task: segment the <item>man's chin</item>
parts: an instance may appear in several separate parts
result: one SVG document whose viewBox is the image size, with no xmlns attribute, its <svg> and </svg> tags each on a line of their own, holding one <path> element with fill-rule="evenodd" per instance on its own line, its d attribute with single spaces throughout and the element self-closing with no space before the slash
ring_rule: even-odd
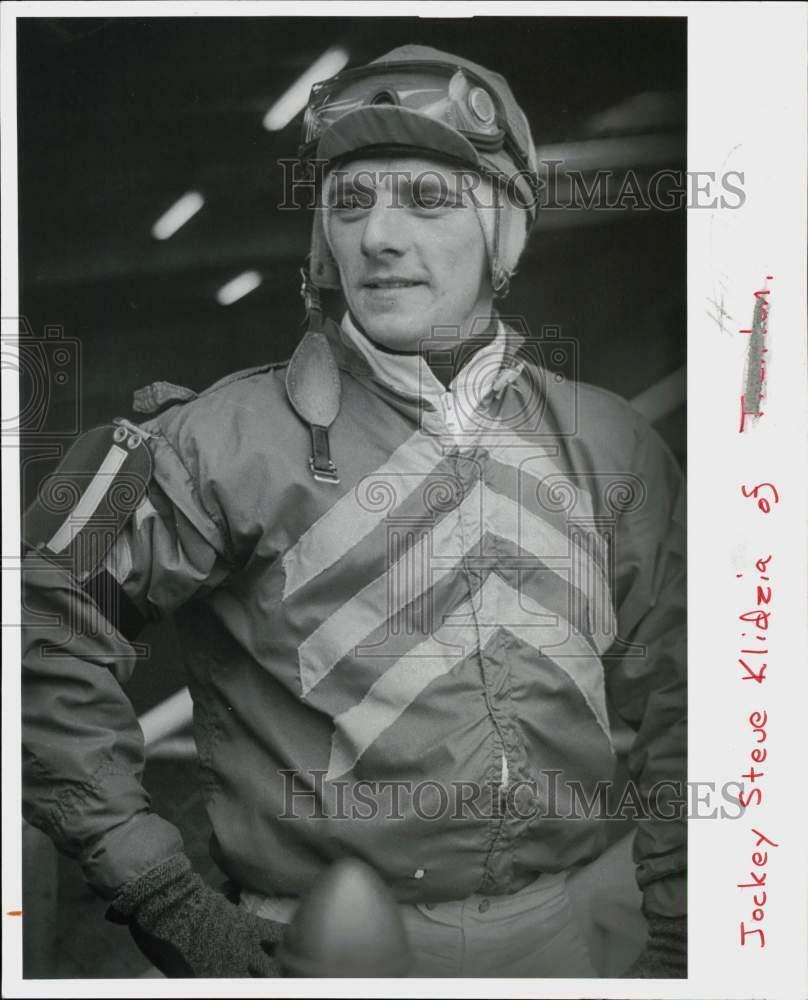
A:
<svg viewBox="0 0 808 1000">
<path fill-rule="evenodd" d="M 389 322 L 368 321 L 363 323 L 359 318 L 359 328 L 374 344 L 394 353 L 413 353 L 419 351 L 422 341 L 430 335 L 420 324 L 417 328 L 407 322 L 395 322 L 391 316 Z"/>
</svg>

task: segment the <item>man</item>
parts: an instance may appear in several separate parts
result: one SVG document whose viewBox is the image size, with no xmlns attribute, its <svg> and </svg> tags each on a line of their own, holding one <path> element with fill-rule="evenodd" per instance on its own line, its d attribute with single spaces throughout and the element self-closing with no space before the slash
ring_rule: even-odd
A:
<svg viewBox="0 0 808 1000">
<path fill-rule="evenodd" d="M 541 364 L 541 346 L 497 316 L 535 214 L 537 180 L 531 131 L 503 78 L 463 59 L 410 45 L 315 88 L 305 117 L 302 154 L 322 171 L 306 290 L 311 326 L 289 363 L 230 375 L 202 394 L 159 382 L 137 395 L 135 409 L 153 416 L 140 427 L 123 420 L 85 436 L 62 476 L 82 483 L 68 512 L 40 498 L 27 516 L 26 605 L 30 615 L 24 647 L 26 816 L 81 862 L 85 876 L 156 966 L 169 976 L 277 976 L 276 946 L 297 901 L 335 858 L 357 856 L 374 865 L 401 905 L 418 975 L 594 976 L 604 972 L 586 927 L 604 893 L 597 861 L 612 839 L 603 817 L 576 808 L 615 777 L 614 723 L 620 718 L 636 732 L 627 763 L 643 801 L 666 805 L 639 821 L 634 851 L 649 940 L 631 975 L 684 976 L 684 822 L 672 818 L 670 793 L 684 778 L 684 643 L 680 473 L 659 439 L 621 400 L 599 390 L 552 379 Z M 214 858 L 240 892 L 239 906 L 204 884 L 189 866 L 178 830 L 151 811 L 141 782 L 142 736 L 120 684 L 133 670 L 138 622 L 173 613 L 185 649 Z M 340 325 L 324 315 L 321 300 L 339 290 L 347 306 Z M 123 485 L 131 487 L 126 505 L 112 499 Z"/>
</svg>

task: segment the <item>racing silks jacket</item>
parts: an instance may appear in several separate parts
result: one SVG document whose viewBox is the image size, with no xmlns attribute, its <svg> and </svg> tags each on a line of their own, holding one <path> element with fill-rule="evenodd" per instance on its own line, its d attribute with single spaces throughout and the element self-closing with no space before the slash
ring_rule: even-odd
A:
<svg viewBox="0 0 808 1000">
<path fill-rule="evenodd" d="M 683 493 L 679 467 L 654 431 L 621 398 L 551 373 L 541 364 L 544 345 L 501 324 L 495 341 L 472 357 L 446 393 L 421 358 L 394 358 L 377 350 L 347 320 L 326 330 L 339 367 L 342 401 L 329 435 L 340 482 L 322 483 L 311 476 L 309 430 L 289 406 L 282 364 L 235 374 L 200 394 L 155 384 L 148 397 L 167 408 L 140 426 L 154 462 L 148 494 L 120 533 L 106 564 L 127 597 L 147 617 L 172 614 L 180 635 L 194 707 L 194 728 L 215 861 L 242 887 L 265 894 L 302 895 L 333 858 L 361 856 L 380 872 L 400 901 L 434 901 L 516 891 L 538 875 L 584 864 L 603 851 L 610 821 L 599 794 L 615 776 L 615 732 L 631 729 L 628 768 L 649 810 L 640 814 L 634 854 L 647 912 L 684 914 L 685 822 L 674 801 L 685 779 L 685 659 Z M 23 677 L 25 815 L 82 864 L 86 879 L 105 897 L 181 848 L 179 831 L 152 811 L 142 781 L 143 735 L 121 685 L 136 667 L 136 647 L 117 629 L 81 629 L 98 608 L 82 588 L 33 553 L 26 581 Z M 60 656 L 43 655 L 57 642 Z"/>
</svg>

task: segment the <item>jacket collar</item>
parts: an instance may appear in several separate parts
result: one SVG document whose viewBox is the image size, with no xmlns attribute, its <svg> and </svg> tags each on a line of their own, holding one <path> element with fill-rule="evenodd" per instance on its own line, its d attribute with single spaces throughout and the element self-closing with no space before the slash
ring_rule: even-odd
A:
<svg viewBox="0 0 808 1000">
<path fill-rule="evenodd" d="M 381 351 L 359 331 L 347 312 L 338 328 L 334 323 L 328 332 L 336 351 L 339 366 L 350 372 L 371 377 L 397 395 L 407 399 L 418 399 L 434 404 L 449 391 L 453 393 L 468 393 L 473 385 L 474 397 L 479 401 L 498 391 L 517 376 L 522 367 L 517 354 L 525 339 L 497 318 L 497 333 L 493 341 L 478 351 L 452 380 L 447 391 L 421 355 L 397 355 Z"/>
</svg>

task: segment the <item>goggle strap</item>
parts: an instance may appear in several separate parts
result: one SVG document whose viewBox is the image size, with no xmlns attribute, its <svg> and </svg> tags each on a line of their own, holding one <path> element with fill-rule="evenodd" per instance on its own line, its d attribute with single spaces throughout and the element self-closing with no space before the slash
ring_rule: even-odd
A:
<svg viewBox="0 0 808 1000">
<path fill-rule="evenodd" d="M 460 69 L 472 83 L 485 90 L 496 107 L 498 130 L 493 136 L 480 132 L 468 132 L 458 129 L 474 146 L 484 152 L 497 151 L 504 148 L 515 161 L 518 169 L 530 171 L 528 151 L 522 149 L 506 119 L 506 111 L 502 99 L 490 82 L 469 67 L 449 62 L 407 60 L 388 63 L 374 63 L 344 71 L 330 79 L 314 85 L 308 106 L 316 114 L 327 100 L 347 84 L 361 79 L 399 74 L 408 71 L 418 72 L 435 71 L 446 74 L 449 78 Z M 298 155 L 305 158 L 318 143 L 319 133 L 310 137 L 303 136 Z"/>
</svg>

